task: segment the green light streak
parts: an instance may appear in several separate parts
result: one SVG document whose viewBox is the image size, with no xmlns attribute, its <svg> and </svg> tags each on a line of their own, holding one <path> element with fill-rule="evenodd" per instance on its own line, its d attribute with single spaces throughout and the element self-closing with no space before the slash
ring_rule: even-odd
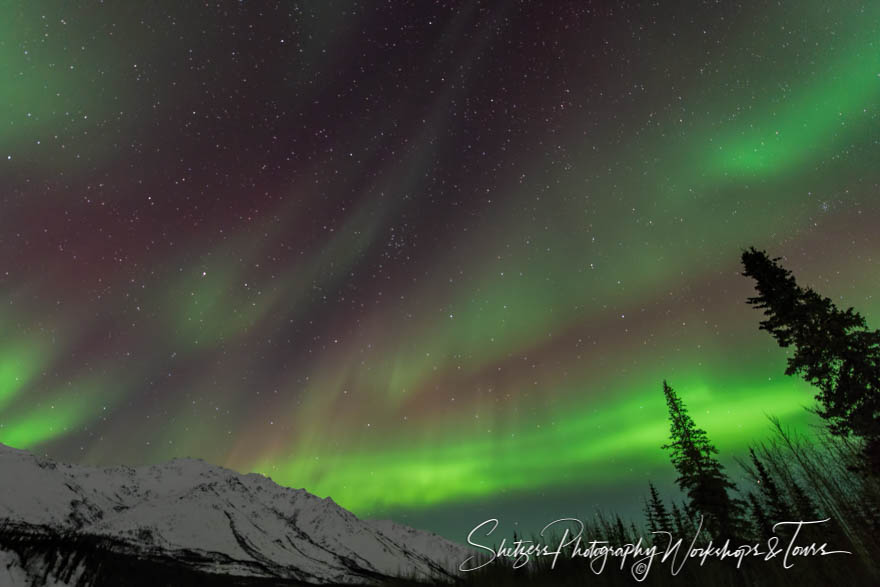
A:
<svg viewBox="0 0 880 587">
<path fill-rule="evenodd" d="M 327 156 L 297 168 L 297 178 L 261 176 L 287 202 L 220 236 L 199 229 L 171 259 L 131 254 L 124 284 L 91 265 L 109 299 L 133 290 L 134 275 L 148 266 L 157 270 L 144 298 L 158 324 L 140 324 L 108 343 L 106 326 L 71 307 L 69 330 L 58 350 L 14 335 L 46 324 L 45 307 L 21 309 L 32 299 L 52 305 L 54 281 L 43 276 L 16 285 L 19 315 L 0 314 L 9 342 L 0 347 L 0 441 L 22 448 L 85 446 L 96 461 L 193 456 L 268 473 L 281 482 L 332 497 L 359 513 L 413 508 L 556 488 L 618 484 L 669 463 L 660 448 L 668 433 L 659 380 L 668 378 L 725 456 L 738 454 L 767 431 L 766 412 L 803 426 L 813 391 L 798 381 L 782 378 L 784 355 L 753 350 L 767 343 L 742 303 L 750 291 L 738 274 L 738 248 L 749 244 L 828 257 L 806 263 L 853 290 L 837 292 L 866 314 L 879 308 L 870 263 L 879 256 L 871 224 L 828 231 L 808 191 L 854 206 L 836 219 L 877 217 L 871 193 L 880 88 L 876 6 L 841 14 L 834 34 L 846 40 L 840 45 L 804 48 L 785 80 L 768 64 L 778 41 L 775 29 L 739 40 L 705 68 L 721 70 L 706 86 L 694 71 L 654 71 L 648 85 L 674 80 L 679 88 L 653 90 L 651 103 L 615 102 L 615 119 L 597 124 L 586 102 L 557 117 L 554 95 L 545 103 L 510 87 L 491 98 L 523 131 L 510 133 L 510 156 L 461 169 L 461 208 L 472 216 L 449 215 L 448 242 L 415 237 L 401 254 L 413 263 L 378 260 L 392 226 L 421 226 L 425 208 L 446 214 L 441 197 L 456 198 L 450 187 L 434 185 L 447 164 L 462 165 L 455 128 L 474 130 L 463 114 L 482 108 L 469 89 L 482 83 L 497 37 L 473 38 L 473 21 L 479 11 L 462 11 L 433 49 L 431 63 L 444 61 L 464 43 L 467 48 L 424 104 L 376 114 L 329 138 L 352 154 L 325 185 Z M 108 147 L 132 130 L 114 118 L 122 109 L 162 123 L 189 109 L 187 98 L 162 113 L 139 102 L 173 103 L 175 78 L 151 82 L 152 96 L 133 83 L 137 75 L 104 29 L 93 32 L 85 19 L 61 25 L 61 14 L 49 14 L 48 40 L 26 47 L 23 41 L 43 36 L 42 7 L 4 5 L 0 34 L 0 99 L 9 123 L 0 133 L 0 146 L 45 162 L 44 177 L 55 177 L 57 162 L 30 142 L 60 129 L 108 160 L 80 166 L 97 179 L 117 156 Z M 345 31 L 358 31 L 360 22 L 323 9 L 325 26 L 309 23 L 302 61 L 324 61 L 326 72 L 347 61 Z M 357 312 L 343 306 L 328 326 L 313 324 L 346 286 L 360 287 Z M 110 397 L 130 410 L 102 426 L 103 444 L 77 429 L 101 421 L 99 409 Z M 265 340 L 308 330 L 316 344 L 294 339 L 289 363 Z M 310 213 L 331 210 L 339 196 L 341 221 L 316 237 Z M 308 66 L 291 71 L 287 61 L 275 65 L 294 87 L 318 79 Z M 122 372 L 115 344 L 156 362 Z M 324 92 L 320 83 L 289 98 L 303 112 Z M 83 360 L 113 364 L 101 377 L 77 378 Z M 800 19 L 824 26 L 825 4 L 809 3 Z M 164 128 L 130 142 L 166 149 Z M 364 278 L 379 262 L 388 273 L 387 284 Z M 499 132 L 486 127 L 485 137 L 467 137 L 478 151 Z M 533 121 L 525 105 L 551 108 Z M 217 197 L 244 197 L 234 185 Z M 121 303 L 110 314 L 129 317 Z M 55 388 L 72 375 L 76 386 Z M 95 136 L 99 119 L 109 134 Z M 222 404 L 232 415 L 215 416 Z"/>
<path fill-rule="evenodd" d="M 37 406 L 17 409 L 15 414 L 0 421 L 0 442 L 19 449 L 30 449 L 50 441 L 73 433 L 76 428 L 96 418 L 101 411 L 100 407 L 108 396 L 98 381 L 92 378 L 85 378 L 76 385 L 68 386 L 45 399 Z"/>
<path fill-rule="evenodd" d="M 880 46 L 872 41 L 848 51 L 845 57 L 827 67 L 815 82 L 794 91 L 777 105 L 761 109 L 753 116 L 742 116 L 713 142 L 718 145 L 706 168 L 710 174 L 729 176 L 749 176 L 785 173 L 835 152 L 848 144 L 852 137 L 871 125 L 880 104 L 880 81 L 876 66 L 880 58 Z"/>
<path fill-rule="evenodd" d="M 276 458 L 254 465 L 254 469 L 290 486 L 303 486 L 320 495 L 328 496 L 356 512 L 368 512 L 372 515 L 398 507 L 423 508 L 445 502 L 478 499 L 504 492 L 514 493 L 558 487 L 599 486 L 622 482 L 637 476 L 632 470 L 665 463 L 667 457 L 660 447 L 668 437 L 668 424 L 659 393 L 643 388 L 623 395 L 624 399 L 602 402 L 581 401 L 579 407 L 568 406 L 538 419 L 530 419 L 508 427 L 498 422 L 491 434 L 464 423 L 438 434 L 443 440 L 420 440 L 418 435 L 370 446 L 363 442 L 340 452 L 320 453 L 284 461 Z M 691 380 L 684 396 L 698 424 L 707 430 L 726 456 L 740 452 L 756 439 L 765 436 L 769 426 L 764 414 L 773 414 L 790 423 L 804 421 L 806 412 L 800 405 L 808 402 L 801 382 L 786 379 L 759 386 L 738 381 L 715 393 Z"/>
</svg>

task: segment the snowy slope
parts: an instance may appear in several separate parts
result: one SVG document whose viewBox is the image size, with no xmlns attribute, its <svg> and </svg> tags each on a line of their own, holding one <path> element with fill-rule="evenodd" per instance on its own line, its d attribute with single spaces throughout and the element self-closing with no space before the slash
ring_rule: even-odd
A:
<svg viewBox="0 0 880 587">
<path fill-rule="evenodd" d="M 321 499 L 304 490 L 284 488 L 258 474 L 243 475 L 193 459 L 179 459 L 160 466 L 97 468 L 60 464 L 0 444 L 0 549 L 0 581 L 23 571 L 14 549 L 26 553 L 41 552 L 47 557 L 45 545 L 62 543 L 91 544 L 90 549 L 105 549 L 146 560 L 170 561 L 203 572 L 250 577 L 282 578 L 313 583 L 360 583 L 387 576 L 435 576 L 453 572 L 457 565 L 469 555 L 465 549 L 438 536 L 385 521 L 378 522 L 361 520 L 329 499 Z M 71 555 L 82 568 L 91 559 Z M 84 569 L 76 567 L 67 574 L 81 576 Z"/>
</svg>

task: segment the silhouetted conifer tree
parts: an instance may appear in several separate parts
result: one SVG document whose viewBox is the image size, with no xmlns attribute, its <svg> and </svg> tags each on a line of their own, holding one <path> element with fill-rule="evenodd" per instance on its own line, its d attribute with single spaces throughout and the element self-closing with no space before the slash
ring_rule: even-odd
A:
<svg viewBox="0 0 880 587">
<path fill-rule="evenodd" d="M 757 495 L 753 492 L 749 492 L 747 497 L 753 525 L 755 537 L 762 540 L 766 540 L 773 536 L 772 527 L 773 523 L 768 517 L 766 511 Z"/>
<path fill-rule="evenodd" d="M 617 545 L 622 545 L 628 542 L 627 534 L 622 520 L 618 514 L 615 517 L 614 531 L 614 535 Z"/>
<path fill-rule="evenodd" d="M 751 447 L 749 450 L 752 463 L 755 468 L 761 493 L 768 504 L 766 514 L 772 525 L 781 521 L 794 521 L 790 508 L 779 490 L 778 486 L 764 465 Z"/>
<path fill-rule="evenodd" d="M 631 521 L 630 524 L 631 537 L 634 542 L 638 542 L 639 538 L 641 537 L 641 533 L 637 527 L 634 521 Z"/>
<path fill-rule="evenodd" d="M 693 531 L 693 527 L 683 510 L 677 504 L 673 502 L 672 507 L 672 513 L 671 513 L 675 531 L 678 535 L 682 537 Z"/>
<path fill-rule="evenodd" d="M 786 374 L 800 376 L 819 390 L 816 397 L 819 403 L 817 412 L 826 422 L 831 433 L 842 436 L 853 434 L 863 439 L 866 469 L 880 474 L 880 331 L 868 330 L 865 319 L 851 308 L 841 312 L 831 301 L 809 288 L 799 287 L 791 273 L 778 264 L 779 259 L 770 259 L 765 252 L 751 248 L 742 254 L 744 275 L 755 279 L 758 295 L 748 299 L 748 304 L 765 311 L 759 328 L 770 333 L 782 348 L 794 347 L 794 353 L 788 360 Z"/>
<path fill-rule="evenodd" d="M 724 472 L 721 464 L 712 456 L 718 452 L 710 442 L 705 431 L 697 427 L 689 415 L 683 402 L 669 385 L 664 380 L 663 389 L 669 413 L 670 427 L 670 442 L 662 447 L 669 450 L 672 463 L 679 475 L 676 482 L 688 498 L 688 513 L 704 516 L 704 527 L 713 537 L 734 539 L 741 538 L 744 530 L 742 517 L 743 503 L 729 494 L 737 489 Z"/>
<path fill-rule="evenodd" d="M 656 530 L 657 525 L 653 513 L 653 511 L 647 498 L 643 498 L 643 511 L 647 522 L 648 530 L 652 532 Z"/>
<path fill-rule="evenodd" d="M 673 525 L 672 519 L 665 505 L 659 495 L 653 483 L 649 483 L 650 498 L 646 503 L 646 508 L 648 515 L 649 528 L 652 532 L 657 531 L 663 531 L 672 532 L 676 529 Z"/>
<path fill-rule="evenodd" d="M 800 485 L 793 480 L 791 488 L 793 503 L 798 519 L 806 521 L 813 520 L 818 520 L 819 516 L 811 499 Z"/>
</svg>

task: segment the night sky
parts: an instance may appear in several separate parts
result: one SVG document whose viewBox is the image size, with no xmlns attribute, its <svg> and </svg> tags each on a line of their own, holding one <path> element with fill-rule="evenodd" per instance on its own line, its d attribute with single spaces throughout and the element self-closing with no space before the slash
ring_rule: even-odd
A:
<svg viewBox="0 0 880 587">
<path fill-rule="evenodd" d="M 812 390 L 784 373 L 786 355 L 758 326 L 761 315 L 745 304 L 754 284 L 740 275 L 739 254 L 750 244 L 781 257 L 800 280 L 880 326 L 880 190 L 880 2 L 785 2 L 363 1 L 273 2 L 1 2 L 0 42 L 0 442 L 72 462 L 134 465 L 188 455 L 331 497 L 360 516 L 388 517 L 458 538 L 489 516 L 503 516 L 502 527 L 587 514 L 596 507 L 638 510 L 649 479 L 672 496 L 674 473 L 661 446 L 669 434 L 660 382 L 668 378 L 727 461 L 770 432 L 765 413 L 808 431 Z"/>
</svg>

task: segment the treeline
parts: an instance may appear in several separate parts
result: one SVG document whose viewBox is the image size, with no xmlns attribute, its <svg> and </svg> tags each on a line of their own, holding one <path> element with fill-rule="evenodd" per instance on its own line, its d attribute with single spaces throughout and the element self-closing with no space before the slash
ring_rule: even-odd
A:
<svg viewBox="0 0 880 587">
<path fill-rule="evenodd" d="M 669 411 L 670 441 L 665 447 L 678 474 L 676 482 L 686 497 L 685 510 L 690 517 L 701 516 L 708 536 L 739 541 L 772 538 L 774 525 L 779 522 L 831 518 L 825 527 L 815 526 L 809 529 L 843 536 L 864 555 L 876 551 L 878 544 L 873 535 L 880 527 L 880 376 L 880 331 L 868 330 L 866 320 L 851 308 L 841 311 L 828 298 L 798 284 L 792 274 L 764 252 L 751 248 L 742 254 L 745 276 L 754 278 L 758 295 L 748 299 L 748 303 L 765 314 L 759 328 L 771 334 L 782 348 L 791 347 L 786 375 L 800 375 L 817 389 L 815 410 L 827 427 L 810 443 L 791 437 L 777 422 L 774 442 L 749 449 L 749 458 L 740 462 L 758 489 L 745 492 L 739 491 L 716 458 L 717 449 L 690 417 L 680 397 L 664 381 L 663 390 Z M 649 526 L 657 528 L 662 508 L 652 487 L 651 507 L 647 509 Z"/>
<path fill-rule="evenodd" d="M 587 521 L 583 536 L 615 546 L 638 545 L 657 549 L 651 570 L 640 577 L 635 568 L 638 556 L 622 560 L 610 555 L 600 573 L 583 558 L 534 556 L 520 568 L 514 568 L 511 559 L 497 560 L 463 576 L 461 583 L 479 585 L 636 584 L 636 577 L 646 585 L 686 584 L 715 585 L 876 585 L 880 584 L 880 331 L 868 329 L 866 320 L 851 308 L 839 310 L 830 299 L 798 284 L 792 274 L 764 252 L 751 248 L 742 253 L 743 275 L 755 279 L 757 295 L 746 301 L 764 314 L 759 327 L 791 352 L 785 374 L 801 377 L 816 388 L 814 410 L 826 425 L 809 438 L 789 432 L 776 420 L 771 418 L 774 433 L 769 441 L 750 447 L 748 454 L 736 459 L 751 487 L 737 487 L 717 457 L 717 448 L 689 414 L 684 401 L 666 381 L 661 384 L 669 415 L 670 435 L 664 447 L 677 474 L 676 483 L 682 494 L 679 501 L 664 499 L 653 484 L 648 484 L 643 521 L 624 521 L 619 515 L 598 513 Z M 675 569 L 692 548 L 700 555 L 709 545 L 735 553 L 727 558 L 695 556 Z M 530 536 L 522 545 L 554 543 L 562 537 Z M 661 557 L 680 537 L 683 541 L 672 561 L 661 562 Z"/>
</svg>

